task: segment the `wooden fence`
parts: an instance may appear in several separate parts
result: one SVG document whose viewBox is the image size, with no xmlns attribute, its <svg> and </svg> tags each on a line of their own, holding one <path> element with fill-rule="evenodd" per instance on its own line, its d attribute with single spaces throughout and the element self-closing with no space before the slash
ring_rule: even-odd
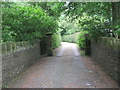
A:
<svg viewBox="0 0 120 90">
<path fill-rule="evenodd" d="M 8 42 L 0 44 L 0 54 L 5 54 L 10 53 L 21 50 L 31 47 L 33 47 L 36 43 L 37 45 L 38 41 L 30 41 L 32 42 L 28 41 L 22 41 L 20 42 Z"/>
</svg>

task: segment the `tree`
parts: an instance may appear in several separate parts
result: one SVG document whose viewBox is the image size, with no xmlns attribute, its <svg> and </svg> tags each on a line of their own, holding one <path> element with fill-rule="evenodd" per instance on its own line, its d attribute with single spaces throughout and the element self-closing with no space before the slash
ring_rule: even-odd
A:
<svg viewBox="0 0 120 90">
<path fill-rule="evenodd" d="M 65 6 L 65 2 L 30 2 L 30 4 L 35 6 L 36 5 L 40 6 L 47 14 L 48 12 L 48 15 L 53 17 L 57 19 L 61 16 L 61 14 L 65 9 L 64 4 Z"/>
<path fill-rule="evenodd" d="M 79 32 L 80 30 L 80 29 L 76 24 L 75 22 L 70 22 L 68 18 L 63 15 L 59 18 L 59 27 L 61 31 L 60 30 L 61 35 L 67 35 Z"/>
<path fill-rule="evenodd" d="M 95 39 L 96 37 L 97 36 L 111 36 L 113 33 L 112 28 L 115 28 L 112 23 L 114 22 L 114 23 L 116 22 L 118 27 L 119 27 L 119 25 L 117 21 L 116 20 L 120 19 L 119 18 L 118 12 L 119 8 L 118 10 L 119 3 L 103 2 L 100 3 L 96 2 L 70 2 L 67 7 L 67 11 L 66 9 L 65 14 L 71 18 L 73 18 L 70 20 L 78 20 L 78 26 L 82 27 L 83 30 L 88 30 L 88 31 Z M 112 18 L 113 16 L 113 20 Z M 116 5 L 118 6 L 115 6 Z"/>
<path fill-rule="evenodd" d="M 9 41 L 25 41 L 34 40 L 42 38 L 45 34 L 47 32 L 51 32 L 53 33 L 57 31 L 58 26 L 57 21 L 53 18 L 55 17 L 50 16 L 40 7 L 36 4 L 35 6 L 30 5 L 27 3 L 5 3 L 7 2 L 3 3 L 3 19 L 2 23 L 3 29 L 2 31 L 3 35 L 3 40 L 4 42 Z"/>
</svg>

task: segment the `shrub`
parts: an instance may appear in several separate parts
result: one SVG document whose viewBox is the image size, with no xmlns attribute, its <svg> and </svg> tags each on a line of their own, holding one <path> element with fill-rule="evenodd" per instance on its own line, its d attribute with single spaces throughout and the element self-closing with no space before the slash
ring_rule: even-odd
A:
<svg viewBox="0 0 120 90">
<path fill-rule="evenodd" d="M 81 31 L 79 34 L 78 38 L 77 43 L 81 49 L 84 49 L 85 47 L 85 34 L 89 34 L 88 33 L 87 31 Z"/>
<path fill-rule="evenodd" d="M 63 35 L 62 37 L 62 41 L 65 42 L 77 43 L 77 41 L 79 33 L 75 33 L 73 34 L 67 35 Z"/>
<path fill-rule="evenodd" d="M 2 32 L 3 34 L 3 38 L 2 38 L 4 42 L 13 40 L 16 41 L 30 41 L 38 39 L 40 39 L 44 36 L 46 32 L 52 32 L 52 33 L 56 32 L 57 28 L 58 27 L 57 22 L 54 18 L 55 17 L 50 16 L 40 7 L 36 4 L 35 6 L 32 6 L 26 3 L 3 3 L 3 18 L 2 16 L 3 20 L 2 23 L 3 28 Z"/>
<path fill-rule="evenodd" d="M 52 44 L 53 48 L 56 48 L 61 45 L 61 40 L 62 42 L 61 37 L 61 35 L 56 33 L 55 32 L 52 36 Z"/>
<path fill-rule="evenodd" d="M 119 29 L 115 31 L 114 32 L 115 36 L 118 38 L 120 38 L 120 29 Z"/>
</svg>

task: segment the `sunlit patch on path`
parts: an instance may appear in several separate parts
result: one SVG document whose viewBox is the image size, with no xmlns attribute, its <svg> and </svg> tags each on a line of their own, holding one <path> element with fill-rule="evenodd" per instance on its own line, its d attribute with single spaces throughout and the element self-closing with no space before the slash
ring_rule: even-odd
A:
<svg viewBox="0 0 120 90">
<path fill-rule="evenodd" d="M 62 47 L 56 56 L 62 56 L 66 55 L 66 53 L 67 50 L 71 50 L 69 51 L 71 52 L 67 53 L 69 55 L 75 56 L 73 55 L 77 56 L 81 55 L 80 54 L 76 44 L 72 43 L 62 42 Z M 70 53 L 72 54 L 69 54 Z"/>
<path fill-rule="evenodd" d="M 60 52 L 58 52 L 57 56 L 62 56 L 64 52 L 66 45 L 67 47 L 66 43 L 62 43 L 62 49 L 61 47 Z"/>
</svg>

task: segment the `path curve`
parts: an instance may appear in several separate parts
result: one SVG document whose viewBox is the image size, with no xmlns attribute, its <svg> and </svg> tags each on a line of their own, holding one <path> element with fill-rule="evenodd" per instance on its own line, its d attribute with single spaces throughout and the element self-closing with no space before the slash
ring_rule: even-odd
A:
<svg viewBox="0 0 120 90">
<path fill-rule="evenodd" d="M 61 47 L 55 50 L 54 52 L 54 56 L 52 57 L 46 57 L 42 58 L 35 64 L 25 71 L 25 72 L 18 76 L 18 78 L 11 83 L 8 84 L 8 87 L 11 88 L 116 88 L 117 86 L 117 85 L 106 73 L 102 71 L 102 69 L 89 58 L 80 56 L 79 51 L 76 44 L 63 42 Z"/>
</svg>

